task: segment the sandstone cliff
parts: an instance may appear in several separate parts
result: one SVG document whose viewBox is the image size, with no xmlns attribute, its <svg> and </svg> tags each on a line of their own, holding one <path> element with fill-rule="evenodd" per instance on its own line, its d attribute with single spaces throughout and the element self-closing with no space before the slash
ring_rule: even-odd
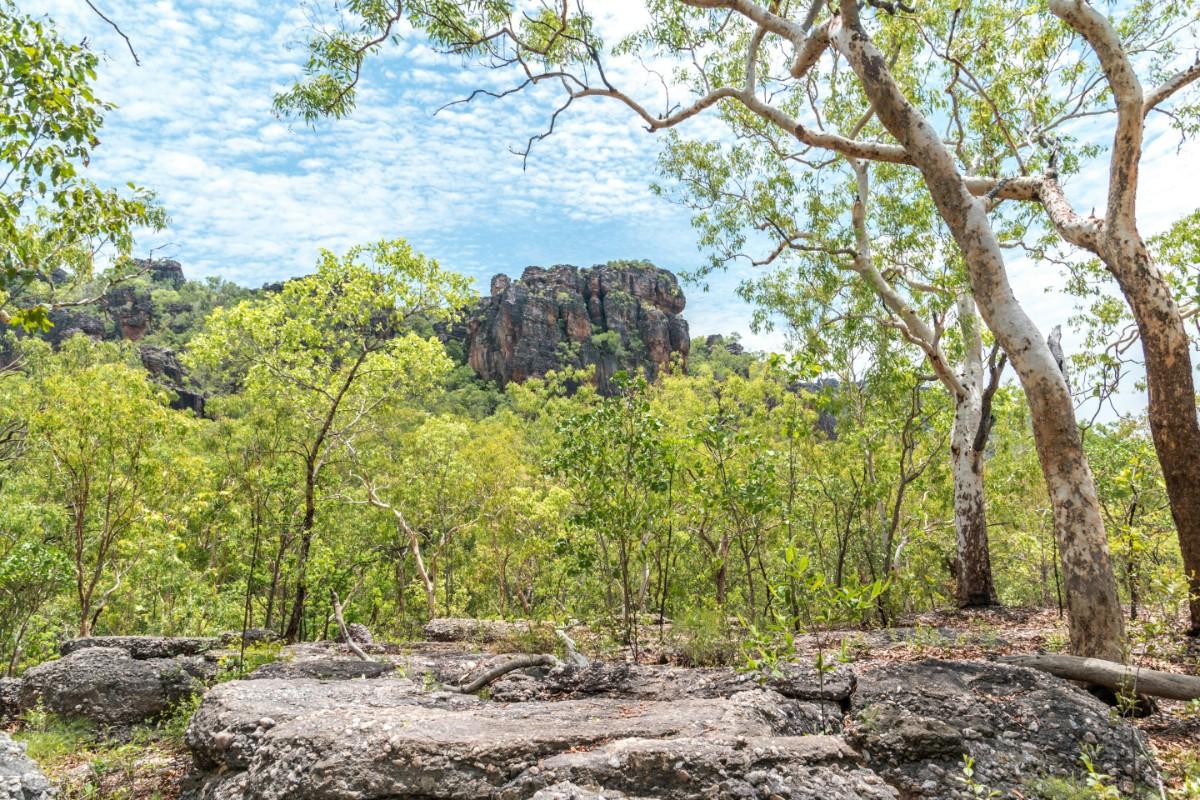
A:
<svg viewBox="0 0 1200 800">
<path fill-rule="evenodd" d="M 681 364 L 685 365 L 690 342 L 687 323 L 680 315 L 686 302 L 675 275 L 645 262 L 613 262 L 588 268 L 562 265 L 549 268 L 527 267 L 518 281 L 499 274 L 492 279 L 490 293 L 467 315 L 465 330 L 452 332 L 449 338 L 463 338 L 466 360 L 482 378 L 502 384 L 523 381 L 565 366 L 596 366 L 598 383 L 605 385 L 617 369 L 640 370 L 651 380 L 678 355 Z"/>
</svg>

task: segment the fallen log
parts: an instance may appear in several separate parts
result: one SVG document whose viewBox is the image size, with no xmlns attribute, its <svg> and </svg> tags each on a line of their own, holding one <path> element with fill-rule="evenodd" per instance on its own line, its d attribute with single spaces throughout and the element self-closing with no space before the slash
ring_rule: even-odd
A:
<svg viewBox="0 0 1200 800">
<path fill-rule="evenodd" d="M 458 687 L 450 687 L 455 691 L 466 694 L 476 692 L 509 672 L 519 669 L 537 666 L 555 666 L 560 662 L 554 655 L 520 655 L 491 668 L 473 680 Z"/>
<path fill-rule="evenodd" d="M 1144 695 L 1184 701 L 1200 699 L 1200 677 L 1165 672 L 1130 666 L 1099 659 L 1067 655 L 1047 654 L 1033 654 L 999 657 L 999 662 L 1038 669 L 1062 678 L 1084 682 L 1088 684 L 1105 687 L 1119 693 L 1137 696 Z"/>
</svg>

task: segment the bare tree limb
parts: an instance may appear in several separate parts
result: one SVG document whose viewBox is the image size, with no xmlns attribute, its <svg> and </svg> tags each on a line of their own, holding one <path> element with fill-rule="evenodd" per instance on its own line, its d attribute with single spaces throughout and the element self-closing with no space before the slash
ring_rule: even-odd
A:
<svg viewBox="0 0 1200 800">
<path fill-rule="evenodd" d="M 116 22 L 107 16 L 90 0 L 85 0 L 85 2 L 93 12 L 113 28 L 113 29 L 124 40 L 136 66 L 141 66 L 140 60 L 135 50 L 129 37 L 123 31 Z"/>
<path fill-rule="evenodd" d="M 1147 115 L 1159 105 L 1176 93 L 1200 78 L 1200 56 L 1196 61 L 1186 69 L 1180 71 L 1149 92 L 1145 99 L 1143 107 L 1143 116 Z"/>
<path fill-rule="evenodd" d="M 517 656 L 486 671 L 476 678 L 467 683 L 454 688 L 454 691 L 466 694 L 478 691 L 509 672 L 521 669 L 538 666 L 556 666 L 559 662 L 555 656 L 546 654 L 530 654 Z"/>
<path fill-rule="evenodd" d="M 1067 655 L 1036 654 L 1000 657 L 1000 662 L 1033 668 L 1063 678 L 1106 687 L 1118 692 L 1134 695 L 1147 695 L 1185 701 L 1200 699 L 1200 677 L 1170 673 L 1130 666 L 1099 659 Z"/>
<path fill-rule="evenodd" d="M 332 608 L 335 620 L 343 641 L 347 644 L 351 651 L 360 659 L 364 661 L 369 661 L 371 660 L 354 640 L 350 633 L 344 620 L 343 612 L 340 601 L 336 592 L 331 589 L 330 592 Z"/>
</svg>

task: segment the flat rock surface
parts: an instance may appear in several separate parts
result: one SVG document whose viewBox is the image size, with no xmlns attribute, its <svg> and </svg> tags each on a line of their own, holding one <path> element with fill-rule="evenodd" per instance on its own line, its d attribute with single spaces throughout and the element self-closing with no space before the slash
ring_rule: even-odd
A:
<svg viewBox="0 0 1200 800">
<path fill-rule="evenodd" d="M 519 621 L 487 620 L 467 618 L 433 618 L 424 626 L 423 633 L 430 642 L 487 643 L 527 635 L 531 632 L 551 633 L 554 629 L 548 624 L 529 621 Z"/>
<path fill-rule="evenodd" d="M 356 682 L 269 681 L 225 683 L 209 692 L 186 736 L 199 765 L 211 773 L 189 796 L 208 798 L 475 798 L 526 798 L 563 778 L 611 782 L 619 774 L 628 793 L 667 798 L 724 795 L 721 786 L 730 768 L 749 771 L 761 764 L 764 770 L 802 756 L 812 761 L 812 780 L 835 770 L 856 793 L 824 795 L 828 797 L 895 797 L 867 773 L 854 777 L 856 756 L 840 739 L 815 736 L 811 705 L 758 689 L 728 698 L 643 701 L 607 698 L 506 704 L 441 693 L 425 693 L 409 680 L 385 680 Z M 622 741 L 622 749 L 596 761 L 571 757 Z M 673 777 L 674 788 L 660 787 L 665 767 Z M 640 770 L 613 770 L 613 759 Z M 688 769 L 668 767 L 682 758 Z M 877 784 L 883 793 L 869 793 Z"/>
<path fill-rule="evenodd" d="M 7 733 L 0 732 L 0 800 L 50 800 L 55 794 L 49 782 L 33 760 L 27 756 L 23 745 L 12 740 Z"/>
<path fill-rule="evenodd" d="M 724 668 L 692 668 L 649 666 L 595 661 L 584 667 L 565 665 L 549 670 L 544 677 L 536 678 L 518 673 L 507 675 L 492 686 L 492 699 L 503 701 L 548 700 L 587 697 L 617 697 L 666 700 L 688 697 L 716 698 L 763 687 L 777 691 L 783 696 L 795 699 L 841 703 L 848 700 L 853 690 L 855 675 L 848 667 L 840 667 L 824 675 L 812 668 L 792 665 L 779 674 L 761 675 Z"/>
<path fill-rule="evenodd" d="M 246 680 L 267 679 L 295 679 L 308 678 L 324 680 L 346 680 L 362 678 L 377 678 L 395 670 L 396 666 L 390 662 L 364 661 L 360 659 L 324 658 L 314 658 L 296 661 L 278 661 L 263 665 L 246 676 Z"/>
<path fill-rule="evenodd" d="M 799 667 L 771 678 L 733 672 L 596 663 L 507 676 L 493 686 L 490 701 L 442 690 L 421 671 L 401 669 L 373 680 L 266 679 L 225 683 L 210 690 L 188 729 L 187 740 L 197 767 L 184 796 L 193 800 L 394 800 L 398 798 L 493 798 L 500 800 L 759 798 L 846 800 L 854 798 L 962 798 L 983 796 L 963 781 L 963 756 L 975 758 L 975 779 L 998 797 L 1036 797 L 1038 781 L 1053 775 L 1080 775 L 1083 747 L 1094 748 L 1097 766 L 1129 790 L 1154 785 L 1155 767 L 1138 754 L 1139 733 L 1093 697 L 1056 678 L 1019 667 L 977 662 L 928 661 L 881 666 L 858 675 L 848 668 L 823 676 Z M 432 648 L 418 656 L 445 670 L 505 657 Z"/>
</svg>

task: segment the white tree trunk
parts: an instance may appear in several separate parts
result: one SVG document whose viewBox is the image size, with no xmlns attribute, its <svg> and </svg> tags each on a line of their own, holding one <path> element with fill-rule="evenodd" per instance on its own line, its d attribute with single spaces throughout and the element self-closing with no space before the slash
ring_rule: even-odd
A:
<svg viewBox="0 0 1200 800">
<path fill-rule="evenodd" d="M 841 13 L 831 37 L 856 73 L 881 122 L 913 158 L 938 209 L 961 250 L 980 312 L 1011 360 L 1028 399 L 1038 452 L 1053 508 L 1066 588 L 1072 653 L 1121 662 L 1125 657 L 1124 626 L 1100 506 L 1074 415 L 1073 403 L 1062 375 L 1038 329 L 1016 299 L 1009 282 L 1002 253 L 982 201 L 972 196 L 953 158 L 937 132 L 904 95 L 892 77 L 883 54 L 873 45 L 859 20 L 856 0 L 841 0 Z"/>
<path fill-rule="evenodd" d="M 985 607 L 997 604 L 990 561 L 984 488 L 983 452 L 975 449 L 977 434 L 982 423 L 982 396 L 976 383 L 968 387 L 968 393 L 956 400 L 951 446 L 956 537 L 957 544 L 956 599 L 959 607 Z"/>
</svg>

